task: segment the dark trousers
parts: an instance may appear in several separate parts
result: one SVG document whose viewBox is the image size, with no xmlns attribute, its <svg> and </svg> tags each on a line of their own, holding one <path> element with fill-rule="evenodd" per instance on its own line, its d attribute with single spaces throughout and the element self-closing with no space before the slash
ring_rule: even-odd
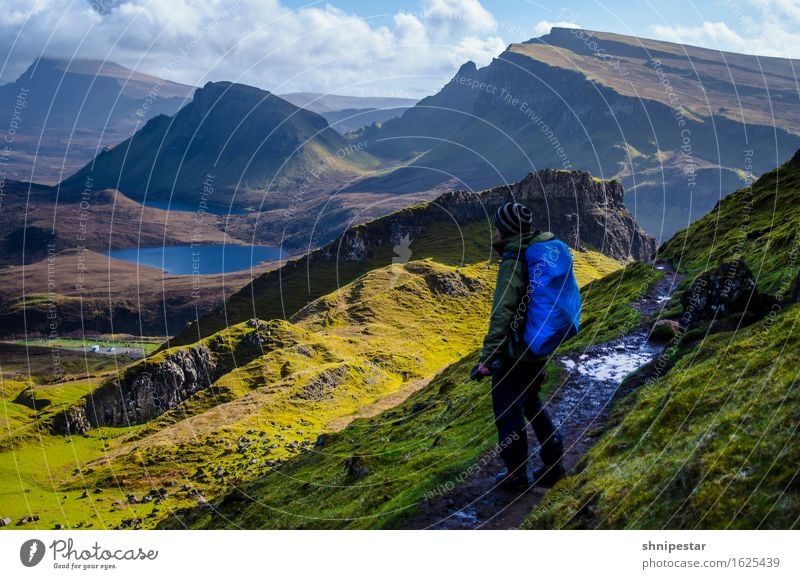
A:
<svg viewBox="0 0 800 579">
<path fill-rule="evenodd" d="M 562 437 L 540 399 L 540 390 L 546 376 L 545 368 L 547 360 L 535 359 L 503 360 L 502 367 L 492 374 L 492 398 L 501 456 L 511 474 L 517 472 L 523 473 L 527 467 L 528 445 L 526 425 L 530 423 L 541 446 L 540 457 L 545 465 L 550 466 L 560 461 L 563 454 L 563 442 Z"/>
</svg>

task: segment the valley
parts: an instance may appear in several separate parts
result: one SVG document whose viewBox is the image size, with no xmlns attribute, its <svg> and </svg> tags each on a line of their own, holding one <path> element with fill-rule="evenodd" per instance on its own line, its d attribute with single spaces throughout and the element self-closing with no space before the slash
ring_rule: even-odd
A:
<svg viewBox="0 0 800 579">
<path fill-rule="evenodd" d="M 238 322 L 232 303 L 219 313 L 229 321 L 222 329 L 210 332 L 212 322 L 201 320 L 144 360 L 113 372 L 68 382 L 36 387 L 7 380 L 6 400 L 27 396 L 32 402 L 24 414 L 7 423 L 9 452 L 47 440 L 48 457 L 64 482 L 49 501 L 44 499 L 48 482 L 38 478 L 17 488 L 35 494 L 43 504 L 36 515 L 54 525 L 150 528 L 173 510 L 217 501 L 229 488 L 280 470 L 352 422 L 380 416 L 431 387 L 431 378 L 473 349 L 483 334 L 496 268 L 489 261 L 490 228 L 483 215 L 509 194 L 498 188 L 473 197 L 447 193 L 441 200 L 355 227 L 317 253 L 317 261 L 346 247 L 340 272 L 349 260 L 350 278 L 331 279 L 336 285 L 309 299 L 297 291 L 285 317 L 265 314 Z M 577 230 L 568 218 L 556 226 L 567 239 L 593 246 L 576 252 L 576 273 L 581 284 L 619 269 L 625 256 L 653 245 L 625 214 L 617 185 L 593 180 L 586 174 L 542 173 L 519 185 L 517 193 L 531 198 L 582 183 L 579 207 L 600 224 L 611 215 L 595 211 L 602 203 L 634 233 L 633 241 L 624 234 L 608 236 L 589 222 Z M 295 259 L 277 270 L 287 287 L 302 287 L 306 273 Z M 82 449 L 73 462 L 62 455 L 74 443 Z M 0 509 L 20 504 L 13 493 Z M 438 208 L 461 206 L 458 215 Z M 369 243 L 352 245 L 353 235 Z M 130 401 L 119 400 L 119 387 Z"/>
<path fill-rule="evenodd" d="M 800 525 L 797 368 L 800 307 L 800 98 L 796 59 L 754 56 L 592 30 L 553 26 L 548 34 L 511 44 L 481 66 L 453 52 L 444 85 L 424 99 L 306 92 L 289 81 L 270 90 L 209 74 L 193 87 L 102 60 L 37 57 L 18 79 L 0 87 L 0 106 L 12 111 L 0 172 L 0 527 L 19 529 L 794 529 Z M 570 248 L 582 301 L 580 331 L 549 358 L 542 396 L 566 435 L 566 476 L 551 489 L 535 487 L 515 495 L 494 485 L 501 462 L 489 380 L 470 380 L 491 312 L 499 261 L 493 246 L 497 210 L 513 200 L 531 209 L 531 231 L 551 231 Z"/>
</svg>

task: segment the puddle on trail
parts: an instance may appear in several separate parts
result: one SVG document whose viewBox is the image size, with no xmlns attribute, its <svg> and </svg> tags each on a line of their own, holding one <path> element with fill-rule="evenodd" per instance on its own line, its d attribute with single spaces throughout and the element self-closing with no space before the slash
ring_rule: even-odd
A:
<svg viewBox="0 0 800 579">
<path fill-rule="evenodd" d="M 647 342 L 647 330 L 639 330 L 611 342 L 588 347 L 582 354 L 570 357 L 563 357 L 558 360 L 569 373 L 562 386 L 557 390 L 549 402 L 549 406 L 557 423 L 563 428 L 568 437 L 582 438 L 586 433 L 601 417 L 604 411 L 610 403 L 619 386 L 627 376 L 655 358 L 662 350 L 664 346 Z"/>
<path fill-rule="evenodd" d="M 452 516 L 457 520 L 460 525 L 464 525 L 468 527 L 471 527 L 475 525 L 479 522 L 479 518 L 475 508 L 473 507 L 468 507 L 464 509 L 454 512 Z"/>
<path fill-rule="evenodd" d="M 590 348 L 591 354 L 587 353 L 583 354 L 576 360 L 569 358 L 564 358 L 559 361 L 570 372 L 598 381 L 620 384 L 626 376 L 653 359 L 661 351 L 661 347 L 647 342 L 645 333 L 627 336 L 618 342 Z"/>
</svg>

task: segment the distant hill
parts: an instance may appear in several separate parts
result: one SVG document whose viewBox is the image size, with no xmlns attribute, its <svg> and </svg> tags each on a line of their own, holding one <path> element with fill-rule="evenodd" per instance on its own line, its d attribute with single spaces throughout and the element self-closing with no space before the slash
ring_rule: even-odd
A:
<svg viewBox="0 0 800 579">
<path fill-rule="evenodd" d="M 174 114 L 191 95 L 195 87 L 166 80 L 131 70 L 112 62 L 96 60 L 68 59 L 42 57 L 35 60 L 16 81 L 0 86 L 0 103 L 5 108 L 11 108 L 21 92 L 26 92 L 26 104 L 23 122 L 28 127 L 67 128 L 102 128 L 124 124 L 132 127 L 160 114 Z"/>
<path fill-rule="evenodd" d="M 280 95 L 279 96 L 297 106 L 320 114 L 334 112 L 349 109 L 396 109 L 412 107 L 417 103 L 418 99 L 391 97 L 366 97 L 306 92 L 299 92 Z"/>
<path fill-rule="evenodd" d="M 398 117 L 417 103 L 416 99 L 389 97 L 361 97 L 302 92 L 283 95 L 280 96 L 295 105 L 320 114 L 330 123 L 331 127 L 343 134 L 357 130 L 375 123 L 382 123 L 390 119 Z"/>
<path fill-rule="evenodd" d="M 9 121 L 13 120 L 15 107 L 20 110 L 10 145 L 12 149 L 5 167 L 8 177 L 20 180 L 54 184 L 83 165 L 105 146 L 122 141 L 151 118 L 160 114 L 174 115 L 190 96 L 194 87 L 162 79 L 128 69 L 112 62 L 96 60 L 66 59 L 42 57 L 35 60 L 17 80 L 0 86 L 0 108 L 8 113 Z"/>
<path fill-rule="evenodd" d="M 799 63 L 789 59 L 757 57 L 593 31 L 553 28 L 549 35 L 512 46 L 482 69 L 468 62 L 442 90 L 382 126 L 364 128 L 357 138 L 369 140 L 371 152 L 390 160 L 414 160 L 410 166 L 357 184 L 356 191 L 419 192 L 442 184 L 480 189 L 492 183 L 516 181 L 528 172 L 544 167 L 588 170 L 599 177 L 620 179 L 627 190 L 626 203 L 642 227 L 662 240 L 710 210 L 721 197 L 742 185 L 747 173 L 761 174 L 790 157 L 800 145 L 800 99 L 795 78 Z"/>
<path fill-rule="evenodd" d="M 71 190 L 82 189 L 87 178 L 91 177 L 95 188 L 116 188 L 135 200 L 171 199 L 199 203 L 203 195 L 208 202 L 254 209 L 288 205 L 285 189 L 305 183 L 306 193 L 327 187 L 329 181 L 354 177 L 375 164 L 371 157 L 330 128 L 324 118 L 259 88 L 227 82 L 209 83 L 195 92 L 193 100 L 172 117 L 161 115 L 152 119 L 130 139 L 102 153 L 61 185 Z"/>
</svg>

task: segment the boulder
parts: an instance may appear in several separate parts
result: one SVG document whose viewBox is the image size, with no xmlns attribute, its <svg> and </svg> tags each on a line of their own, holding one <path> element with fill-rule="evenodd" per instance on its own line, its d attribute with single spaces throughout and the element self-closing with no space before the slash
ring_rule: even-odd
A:
<svg viewBox="0 0 800 579">
<path fill-rule="evenodd" d="M 453 297 L 465 297 L 473 293 L 483 289 L 483 284 L 477 279 L 465 275 L 458 272 L 431 272 L 424 276 L 424 279 L 431 292 L 435 294 L 442 294 Z"/>
<path fill-rule="evenodd" d="M 64 435 L 82 435 L 89 431 L 92 427 L 86 414 L 85 407 L 81 405 L 77 405 L 58 413 L 54 418 L 52 426 L 53 433 Z"/>
<path fill-rule="evenodd" d="M 746 313 L 757 318 L 762 317 L 769 309 L 774 301 L 771 297 L 757 291 L 755 277 L 742 259 L 720 264 L 715 270 L 709 270 L 699 275 L 688 290 L 681 296 L 681 304 L 684 309 L 679 323 L 685 327 L 704 320 L 719 319 L 729 315 Z"/>
<path fill-rule="evenodd" d="M 663 319 L 655 322 L 650 332 L 649 339 L 656 342 L 668 342 L 675 338 L 681 331 L 680 325 L 676 320 Z"/>
<path fill-rule="evenodd" d="M 363 463 L 361 457 L 355 456 L 347 458 L 344 464 L 346 478 L 350 482 L 355 482 L 361 479 L 369 473 L 369 471 Z"/>
<path fill-rule="evenodd" d="M 348 371 L 347 366 L 339 366 L 339 367 L 323 370 L 316 376 L 310 379 L 292 398 L 317 402 L 332 399 L 335 391 L 338 386 L 345 381 Z"/>
</svg>

